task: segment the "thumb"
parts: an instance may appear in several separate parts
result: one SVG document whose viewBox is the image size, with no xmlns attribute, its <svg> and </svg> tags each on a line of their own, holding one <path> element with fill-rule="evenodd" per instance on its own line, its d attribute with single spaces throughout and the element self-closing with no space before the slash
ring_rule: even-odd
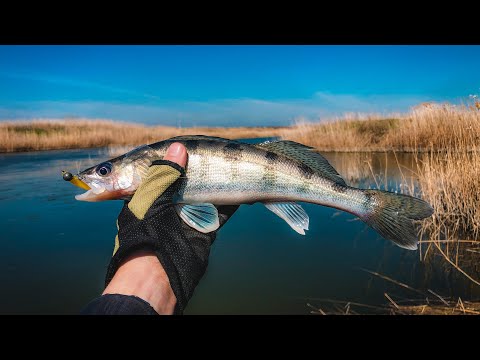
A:
<svg viewBox="0 0 480 360">
<path fill-rule="evenodd" d="M 166 160 L 176 163 L 182 167 L 185 167 L 187 162 L 187 151 L 184 145 L 180 143 L 176 142 L 169 146 L 163 159 Z"/>
</svg>

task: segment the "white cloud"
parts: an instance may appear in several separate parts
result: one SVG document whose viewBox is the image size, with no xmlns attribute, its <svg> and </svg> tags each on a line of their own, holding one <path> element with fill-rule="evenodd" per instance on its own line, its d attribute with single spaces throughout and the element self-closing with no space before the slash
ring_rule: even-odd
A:
<svg viewBox="0 0 480 360">
<path fill-rule="evenodd" d="M 81 80 L 68 77 L 55 76 L 50 74 L 18 72 L 4 72 L 0 71 L 0 76 L 15 79 L 20 79 L 41 82 L 57 85 L 63 85 L 72 87 L 101 90 L 107 92 L 123 94 L 152 99 L 161 99 L 157 96 L 137 91 L 108 85 L 96 82 Z"/>
<path fill-rule="evenodd" d="M 149 124 L 160 124 L 178 126 L 278 126 L 291 124 L 295 119 L 300 118 L 313 121 L 341 115 L 345 113 L 381 113 L 405 111 L 418 103 L 431 100 L 426 97 L 398 95 L 380 95 L 360 96 L 348 94 L 333 94 L 325 92 L 319 92 L 310 98 L 298 99 L 274 100 L 252 99 L 248 98 L 240 99 L 223 99 L 200 102 L 186 101 L 164 102 L 156 105 L 129 104 L 95 101 L 45 101 L 19 102 L 13 105 L 0 107 L 0 119 L 41 118 L 62 118 L 68 116 L 74 116 L 139 122 Z"/>
</svg>

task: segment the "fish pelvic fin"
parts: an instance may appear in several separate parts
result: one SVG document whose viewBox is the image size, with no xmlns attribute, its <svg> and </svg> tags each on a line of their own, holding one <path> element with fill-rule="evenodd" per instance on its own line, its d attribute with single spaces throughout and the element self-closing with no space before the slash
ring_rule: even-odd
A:
<svg viewBox="0 0 480 360">
<path fill-rule="evenodd" d="M 278 141 L 269 141 L 255 145 L 256 146 L 277 154 L 280 154 L 291 159 L 301 162 L 315 172 L 320 174 L 324 177 L 333 181 L 338 184 L 347 186 L 344 179 L 340 175 L 327 160 L 313 148 L 296 142 L 284 140 Z"/>
<path fill-rule="evenodd" d="M 384 238 L 392 241 L 401 248 L 412 250 L 416 250 L 418 246 L 418 238 L 415 220 L 420 220 L 428 217 L 432 215 L 434 211 L 430 204 L 420 199 L 402 194 L 397 194 L 380 190 L 363 190 L 367 200 L 366 201 L 367 209 L 366 214 L 360 216 L 360 218 L 378 232 Z"/>
</svg>

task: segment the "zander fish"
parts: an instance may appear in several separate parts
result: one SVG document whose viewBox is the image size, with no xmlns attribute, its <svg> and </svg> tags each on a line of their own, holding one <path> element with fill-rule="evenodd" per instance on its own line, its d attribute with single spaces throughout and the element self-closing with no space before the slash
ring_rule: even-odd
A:
<svg viewBox="0 0 480 360">
<path fill-rule="evenodd" d="M 349 186 L 323 156 L 310 147 L 291 141 L 271 141 L 253 145 L 229 139 L 196 135 L 176 137 L 149 145 L 143 145 L 125 154 L 85 170 L 75 176 L 64 172 L 64 178 L 89 191 L 76 196 L 77 201 L 99 201 L 113 199 L 130 199 L 146 174 L 152 161 L 163 158 L 167 148 L 174 142 L 181 142 L 188 150 L 188 163 L 186 167 L 186 177 L 182 179 L 178 193 L 174 196 L 175 207 L 180 217 L 192 227 L 204 233 L 216 230 L 219 225 L 217 210 L 214 205 L 234 205 L 261 202 L 270 210 L 284 220 L 297 232 L 304 235 L 309 226 L 309 216 L 297 201 L 333 207 L 356 215 L 385 238 L 406 249 L 416 250 L 418 241 L 414 223 L 433 214 L 433 208 L 424 201 L 413 197 L 380 190 L 360 189 Z"/>
</svg>

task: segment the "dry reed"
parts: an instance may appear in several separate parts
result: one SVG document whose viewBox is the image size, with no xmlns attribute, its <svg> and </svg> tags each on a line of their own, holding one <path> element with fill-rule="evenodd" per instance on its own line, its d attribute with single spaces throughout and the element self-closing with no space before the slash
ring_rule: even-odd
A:
<svg viewBox="0 0 480 360">
<path fill-rule="evenodd" d="M 383 151 L 422 152 L 431 150 L 454 149 L 468 147 L 471 151 L 479 149 L 480 131 L 480 112 L 467 106 L 439 105 L 430 105 L 413 108 L 409 113 L 392 115 L 384 118 L 371 115 L 364 117 L 357 117 L 340 119 L 319 123 L 312 123 L 302 122 L 282 131 L 282 137 L 314 147 L 321 151 L 357 152 L 362 151 Z"/>
<path fill-rule="evenodd" d="M 62 120 L 52 119 L 48 120 L 18 121 L 12 122 L 0 122 L 0 152 L 32 151 L 41 150 L 66 149 L 100 147 L 112 145 L 136 145 L 155 142 L 175 136 L 189 134 L 199 134 L 232 138 L 246 138 L 278 136 L 282 128 L 266 127 L 207 128 L 181 128 L 162 126 L 151 127 L 139 124 L 116 122 L 108 120 L 68 119 Z"/>
<path fill-rule="evenodd" d="M 388 300 L 388 304 L 376 306 L 353 302 L 328 299 L 318 299 L 322 305 L 306 303 L 307 307 L 310 308 L 310 313 L 320 315 L 363 315 L 367 314 L 388 315 L 480 315 L 480 302 L 476 301 L 464 301 L 460 298 L 456 299 L 429 300 L 428 303 L 422 303 L 418 300 L 402 299 L 404 300 L 393 300 L 391 296 L 385 293 L 385 296 Z"/>
<path fill-rule="evenodd" d="M 422 291 L 374 271 L 360 269 L 410 291 L 415 293 L 415 299 L 409 298 L 394 296 L 385 292 L 384 295 L 388 301 L 386 304 L 378 305 L 365 304 L 356 302 L 328 299 L 314 298 L 309 300 L 318 303 L 314 305 L 310 303 L 305 304 L 311 309 L 310 314 L 332 315 L 369 314 L 412 315 L 480 315 L 480 301 L 466 301 L 459 298 L 441 296 L 432 290 Z"/>
<path fill-rule="evenodd" d="M 352 116 L 332 121 L 313 123 L 300 123 L 287 127 L 245 127 L 223 128 L 208 127 L 180 128 L 164 126 L 146 126 L 141 124 L 125 123 L 99 119 L 95 120 L 79 119 L 18 121 L 0 122 L 0 152 L 97 147 L 112 145 L 135 145 L 157 141 L 177 135 L 192 134 L 200 134 L 233 138 L 245 138 L 279 136 L 313 146 L 321 151 L 395 151 L 418 152 L 456 148 L 462 148 L 467 144 L 470 151 L 478 150 L 480 135 L 480 111 L 468 106 L 438 105 L 429 105 L 415 108 L 407 114 L 393 114 L 383 118 L 378 115 Z"/>
</svg>

